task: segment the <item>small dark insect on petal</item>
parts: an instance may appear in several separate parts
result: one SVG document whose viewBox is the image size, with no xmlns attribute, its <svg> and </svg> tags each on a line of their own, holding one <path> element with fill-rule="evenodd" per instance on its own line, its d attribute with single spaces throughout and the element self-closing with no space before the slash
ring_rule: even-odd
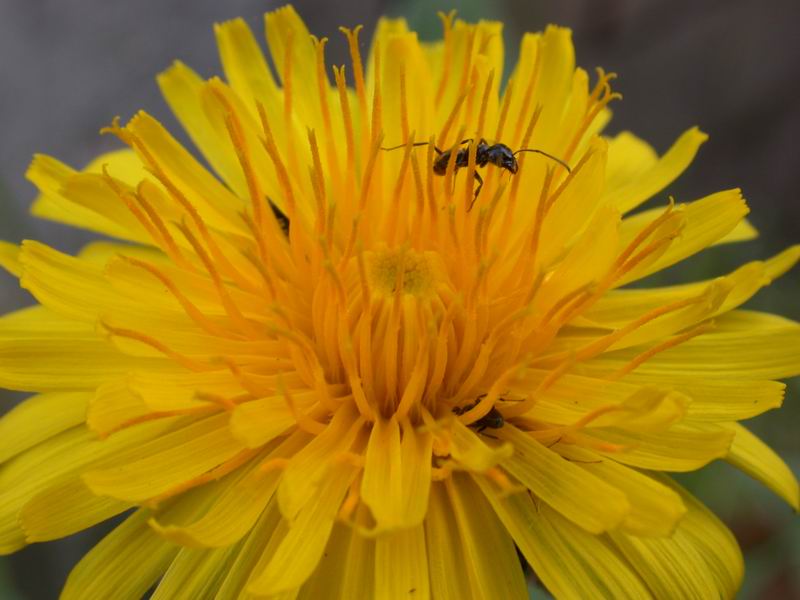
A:
<svg viewBox="0 0 800 600">
<path fill-rule="evenodd" d="M 290 226 L 290 221 L 286 214 L 282 212 L 278 206 L 270 200 L 268 199 L 269 204 L 272 211 L 282 230 L 287 237 L 289 236 Z"/>
<path fill-rule="evenodd" d="M 500 429 L 505 423 L 503 416 L 497 408 L 492 407 L 488 413 L 476 421 L 469 425 L 478 431 L 481 431 L 487 428 L 496 429 Z M 455 407 L 451 410 L 454 414 L 459 415 L 463 414 L 478 404 L 483 396 L 483 394 L 476 399 L 476 401 L 468 405 Z"/>
</svg>

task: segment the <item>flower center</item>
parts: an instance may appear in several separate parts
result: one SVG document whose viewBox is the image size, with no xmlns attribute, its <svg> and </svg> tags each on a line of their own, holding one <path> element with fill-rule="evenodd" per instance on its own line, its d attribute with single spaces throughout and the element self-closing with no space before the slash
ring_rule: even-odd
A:
<svg viewBox="0 0 800 600">
<path fill-rule="evenodd" d="M 366 254 L 366 259 L 369 271 L 369 280 L 374 290 L 382 294 L 393 295 L 398 293 L 414 295 L 419 298 L 428 297 L 435 288 L 436 274 L 436 255 L 432 252 L 418 252 L 404 247 L 399 248 L 383 248 Z"/>
</svg>

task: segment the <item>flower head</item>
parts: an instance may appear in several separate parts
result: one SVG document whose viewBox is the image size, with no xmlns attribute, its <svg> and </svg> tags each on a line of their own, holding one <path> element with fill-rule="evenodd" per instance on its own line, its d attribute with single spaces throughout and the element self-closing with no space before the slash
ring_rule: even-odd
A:
<svg viewBox="0 0 800 600">
<path fill-rule="evenodd" d="M 80 172 L 44 155 L 35 157 L 28 176 L 41 190 L 35 214 L 107 234 L 121 241 L 93 243 L 75 258 L 36 242 L 1 246 L 0 261 L 41 304 L 0 318 L 0 385 L 37 394 L 0 420 L 0 549 L 4 552 L 76 532 L 132 508 L 131 515 L 80 562 L 66 583 L 64 598 L 107 598 L 121 590 L 135 597 L 157 584 L 156 597 L 527 598 L 515 546 L 556 597 L 731 597 L 742 579 L 742 557 L 728 529 L 663 472 L 690 471 L 721 457 L 760 480 L 798 509 L 798 483 L 782 461 L 738 422 L 781 404 L 784 386 L 772 380 L 800 372 L 800 325 L 778 317 L 736 308 L 800 258 L 798 246 L 715 279 L 658 289 L 624 287 L 708 247 L 753 237 L 738 189 L 625 215 L 668 186 L 689 164 L 706 135 L 691 128 L 661 157 L 630 132 L 606 138 L 612 75 L 575 69 L 569 31 L 555 27 L 523 37 L 519 62 L 505 87 L 500 23 L 468 24 L 443 14 L 444 40 L 422 44 L 401 20 L 381 20 L 367 56 L 361 54 L 358 29 L 345 30 L 353 64 L 327 71 L 324 39 L 313 38 L 292 8 L 266 15 L 267 40 L 277 79 L 243 20 L 215 27 L 226 80 L 203 80 L 181 62 L 159 75 L 159 87 L 210 169 L 145 112 L 105 129 L 128 147 L 100 157 Z"/>
</svg>

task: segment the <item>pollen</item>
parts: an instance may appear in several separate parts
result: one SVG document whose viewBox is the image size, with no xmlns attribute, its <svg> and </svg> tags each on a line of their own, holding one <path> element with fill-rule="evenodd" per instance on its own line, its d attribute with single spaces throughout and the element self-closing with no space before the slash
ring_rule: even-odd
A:
<svg viewBox="0 0 800 600">
<path fill-rule="evenodd" d="M 429 297 L 435 290 L 438 279 L 437 275 L 441 274 L 441 267 L 436 268 L 441 261 L 434 252 L 419 252 L 403 248 L 383 248 L 367 254 L 366 260 L 369 267 L 369 274 L 370 282 L 376 292 L 390 296 L 398 294 L 408 294 L 421 298 Z"/>
</svg>

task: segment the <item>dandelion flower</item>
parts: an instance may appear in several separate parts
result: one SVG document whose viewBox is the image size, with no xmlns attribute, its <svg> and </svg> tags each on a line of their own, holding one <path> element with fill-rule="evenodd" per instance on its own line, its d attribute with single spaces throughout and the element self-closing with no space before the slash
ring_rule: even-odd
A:
<svg viewBox="0 0 800 600">
<path fill-rule="evenodd" d="M 195 157 L 146 112 L 105 128 L 123 144 L 79 171 L 47 156 L 36 156 L 27 175 L 40 191 L 33 213 L 110 236 L 72 257 L 36 241 L 2 245 L 0 260 L 39 304 L 0 318 L 0 386 L 36 393 L 0 420 L 0 551 L 66 536 L 124 512 L 126 519 L 80 561 L 65 583 L 63 598 L 139 598 L 155 586 L 154 598 L 528 598 L 517 549 L 556 598 L 733 597 L 742 579 L 742 555 L 726 527 L 668 476 L 723 459 L 759 480 L 798 509 L 798 483 L 780 458 L 738 422 L 781 405 L 784 386 L 774 380 L 800 373 L 800 326 L 783 318 L 737 308 L 799 259 L 798 246 L 715 279 L 655 289 L 624 287 L 713 245 L 752 238 L 747 206 L 736 188 L 678 204 L 661 192 L 688 166 L 706 136 L 693 127 L 661 157 L 634 134 L 602 135 L 610 113 L 612 75 L 575 68 L 569 30 L 553 26 L 522 38 L 518 63 L 505 87 L 500 23 L 469 24 L 443 14 L 444 39 L 423 44 L 402 20 L 381 20 L 368 53 L 361 55 L 358 29 L 344 29 L 352 64 L 327 71 L 324 40 L 312 37 L 292 7 L 266 14 L 266 37 L 275 75 L 242 19 L 215 27 L 225 78 L 205 80 L 178 62 L 157 78 L 164 96 L 200 153 Z M 626 216 L 656 194 L 658 206 Z"/>
</svg>

